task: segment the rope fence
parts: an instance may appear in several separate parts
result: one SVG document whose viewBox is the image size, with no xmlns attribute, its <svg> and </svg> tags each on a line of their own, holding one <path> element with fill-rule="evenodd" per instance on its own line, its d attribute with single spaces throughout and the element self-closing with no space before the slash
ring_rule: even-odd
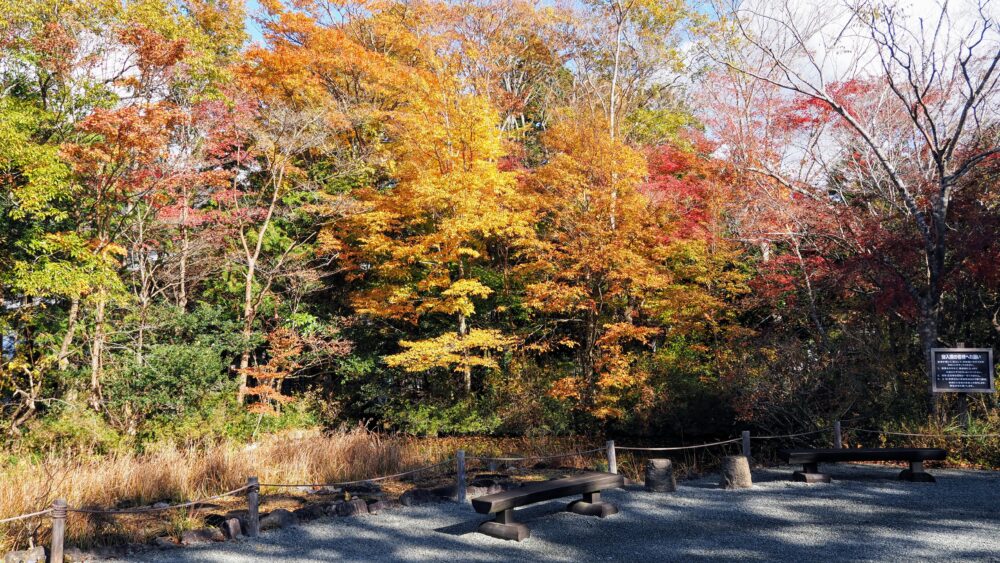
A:
<svg viewBox="0 0 1000 563">
<path fill-rule="evenodd" d="M 516 457 L 490 456 L 466 456 L 464 448 L 457 450 L 455 457 L 433 464 L 397 473 L 366 479 L 328 483 L 260 483 L 257 477 L 249 477 L 246 485 L 215 495 L 167 506 L 120 509 L 97 509 L 68 507 L 65 500 L 57 499 L 50 508 L 26 514 L 0 519 L 0 525 L 29 519 L 50 516 L 52 521 L 52 528 L 50 552 L 52 561 L 62 560 L 67 513 L 111 515 L 144 514 L 163 512 L 206 504 L 211 501 L 246 493 L 248 510 L 246 535 L 253 539 L 259 535 L 259 499 L 261 487 L 282 488 L 302 487 L 319 488 L 331 488 L 396 479 L 448 466 L 455 465 L 456 501 L 465 502 L 467 474 L 466 460 L 490 463 L 513 463 L 568 458 L 604 452 L 607 459 L 607 472 L 618 474 L 616 451 L 659 452 L 689 451 L 730 445 L 741 442 L 743 456 L 751 457 L 751 440 L 784 440 L 832 432 L 834 448 L 843 448 L 841 421 L 837 420 L 832 426 L 803 432 L 778 435 L 751 435 L 750 431 L 743 430 L 740 437 L 701 444 L 657 447 L 633 446 L 617 446 L 613 440 L 607 440 L 606 446 L 571 452 L 547 455 Z M 941 438 L 985 438 L 1000 437 L 1000 434 L 933 434 L 911 433 L 847 427 L 847 431 L 891 436 Z"/>
<path fill-rule="evenodd" d="M 592 453 L 604 451 L 604 448 L 600 447 L 576 452 L 552 455 L 540 456 L 518 457 L 497 457 L 477 456 L 467 458 L 485 462 L 509 462 L 532 461 L 539 461 L 551 459 L 556 459 L 580 456 Z"/>
<path fill-rule="evenodd" d="M 733 443 L 740 442 L 742 438 L 735 438 L 733 439 L 703 444 L 687 446 L 663 447 L 638 447 L 616 446 L 616 449 L 626 451 L 674 451 L 700 449 Z"/>
<path fill-rule="evenodd" d="M 170 505 L 163 507 L 146 507 L 130 509 L 103 509 L 67 508 L 68 512 L 88 514 L 116 515 L 123 514 L 137 514 L 154 513 L 195 506 L 205 504 L 211 501 L 231 496 L 250 489 L 250 485 L 244 485 L 244 486 L 216 495 L 196 500 L 174 505 Z"/>
<path fill-rule="evenodd" d="M 942 438 L 946 439 L 953 438 L 991 438 L 1000 437 L 1000 434 L 935 434 L 909 433 L 857 428 L 852 428 L 851 431 L 874 434 L 910 437 L 919 437 Z"/>
<path fill-rule="evenodd" d="M 366 479 L 333 483 L 319 484 L 297 484 L 275 483 L 265 483 L 259 485 L 262 487 L 267 487 L 286 488 L 291 487 L 332 488 L 372 482 L 378 482 L 415 474 L 454 463 L 455 459 L 452 458 L 439 463 L 389 475 Z"/>
<path fill-rule="evenodd" d="M 52 509 L 46 509 L 34 513 L 24 514 L 8 518 L 0 519 L 0 524 L 23 520 L 29 519 L 50 514 L 52 511 Z"/>
</svg>

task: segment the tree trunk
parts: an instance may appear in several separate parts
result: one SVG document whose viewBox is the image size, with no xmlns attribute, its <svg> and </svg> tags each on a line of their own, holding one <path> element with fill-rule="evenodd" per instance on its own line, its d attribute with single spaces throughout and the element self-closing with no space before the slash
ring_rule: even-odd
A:
<svg viewBox="0 0 1000 563">
<path fill-rule="evenodd" d="M 181 224 L 181 249 L 179 263 L 179 281 L 177 299 L 177 306 L 182 312 L 186 311 L 187 303 L 188 302 L 186 277 L 187 273 L 187 263 L 190 245 L 189 236 L 187 225 L 188 215 L 188 205 L 186 193 L 182 203 Z"/>
<path fill-rule="evenodd" d="M 107 302 L 107 294 L 106 289 L 102 287 L 98 294 L 95 312 L 95 325 L 91 348 L 91 404 L 95 410 L 100 410 L 101 398 L 101 379 L 103 363 L 102 358 L 105 341 L 105 314 Z"/>
<path fill-rule="evenodd" d="M 469 362 L 468 354 L 468 350 L 463 350 L 463 366 L 462 366 L 464 390 L 465 395 L 468 396 L 471 394 L 472 380 L 471 366 Z M 459 321 L 458 332 L 459 338 L 464 338 L 468 333 L 467 321 L 465 315 L 459 314 Z"/>
<path fill-rule="evenodd" d="M 245 397 L 245 391 L 248 383 L 246 370 L 249 366 L 250 351 L 249 344 L 249 340 L 252 334 L 253 323 L 255 315 L 255 309 L 253 297 L 253 281 L 254 279 L 256 260 L 251 260 L 248 265 L 248 269 L 246 277 L 243 316 L 243 324 L 242 335 L 244 344 L 244 348 L 240 357 L 239 370 L 239 386 L 237 398 L 239 404 L 243 404 Z"/>
<path fill-rule="evenodd" d="M 75 336 L 75 332 L 79 311 L 79 298 L 72 298 L 68 315 L 67 328 L 66 332 L 63 337 L 58 358 L 58 368 L 65 371 L 69 366 L 69 349 Z"/>
</svg>

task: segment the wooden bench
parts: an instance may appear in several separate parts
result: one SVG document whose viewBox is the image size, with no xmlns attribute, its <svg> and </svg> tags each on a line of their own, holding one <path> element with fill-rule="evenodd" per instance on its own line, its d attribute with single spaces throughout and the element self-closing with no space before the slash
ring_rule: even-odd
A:
<svg viewBox="0 0 1000 563">
<path fill-rule="evenodd" d="M 897 478 L 901 480 L 920 482 L 935 482 L 934 477 L 924 471 L 923 462 L 931 460 L 944 460 L 947 456 L 947 450 L 932 448 L 845 448 L 841 449 L 784 449 L 779 451 L 779 457 L 790 464 L 800 464 L 804 469 L 793 474 L 793 479 L 810 483 L 822 482 L 829 483 L 831 476 L 818 472 L 818 463 L 832 463 L 852 461 L 901 461 L 910 463 L 910 468 L 902 471 Z"/>
<path fill-rule="evenodd" d="M 613 504 L 601 501 L 600 496 L 601 490 L 621 487 L 625 484 L 622 476 L 608 473 L 589 472 L 584 474 L 546 481 L 529 483 L 515 489 L 478 497 L 471 501 L 476 512 L 483 514 L 495 514 L 495 519 L 481 524 L 478 532 L 501 539 L 521 541 L 531 536 L 526 525 L 514 521 L 513 515 L 515 508 L 553 499 L 574 495 L 583 495 L 582 500 L 574 501 L 567 506 L 567 510 L 577 514 L 604 517 L 617 513 L 617 509 Z"/>
</svg>

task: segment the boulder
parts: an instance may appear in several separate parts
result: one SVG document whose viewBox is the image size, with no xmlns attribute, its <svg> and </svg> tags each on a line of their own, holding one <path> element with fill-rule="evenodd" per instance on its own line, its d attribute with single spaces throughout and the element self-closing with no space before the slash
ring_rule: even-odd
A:
<svg viewBox="0 0 1000 563">
<path fill-rule="evenodd" d="M 369 514 L 377 514 L 380 512 L 388 509 L 388 505 L 385 501 L 381 500 L 373 500 L 367 502 L 367 510 Z"/>
<path fill-rule="evenodd" d="M 440 497 L 428 489 L 414 488 L 403 493 L 400 497 L 399 502 L 404 506 L 412 506 L 441 501 Z"/>
<path fill-rule="evenodd" d="M 25 550 L 8 552 L 4 558 L 4 563 L 46 563 L 46 555 L 45 548 L 41 546 L 37 546 L 33 548 Z"/>
<path fill-rule="evenodd" d="M 266 515 L 261 517 L 259 521 L 259 529 L 264 530 L 287 527 L 297 524 L 297 517 L 287 510 L 278 508 L 274 510 Z"/>
<path fill-rule="evenodd" d="M 382 489 L 379 484 L 371 481 L 367 481 L 365 482 L 343 486 L 343 491 L 351 493 L 352 496 L 369 495 L 374 495 L 382 493 Z"/>
<path fill-rule="evenodd" d="M 231 540 L 235 540 L 242 536 L 243 534 L 242 524 L 238 518 L 230 518 L 225 520 L 221 526 L 222 531 L 227 538 Z"/>
<path fill-rule="evenodd" d="M 431 489 L 432 494 L 440 499 L 450 499 L 452 500 L 457 499 L 457 487 L 454 485 L 444 485 Z"/>
<path fill-rule="evenodd" d="M 318 519 L 326 515 L 326 507 L 322 504 L 310 504 L 295 510 L 291 513 L 300 521 L 306 521 Z"/>
<path fill-rule="evenodd" d="M 192 545 L 213 542 L 220 542 L 226 539 L 221 529 L 217 528 L 205 528 L 201 529 L 189 530 L 182 533 L 181 538 L 181 544 L 186 545 Z"/>
<path fill-rule="evenodd" d="M 171 537 L 167 536 L 157 536 L 152 542 L 153 546 L 159 549 L 163 550 L 177 548 L 178 544 Z"/>
<path fill-rule="evenodd" d="M 345 501 L 337 505 L 336 512 L 337 516 L 345 517 L 357 515 L 368 514 L 368 506 L 367 502 L 361 499 L 353 499 L 355 500 Z"/>
<path fill-rule="evenodd" d="M 752 479 L 747 456 L 738 455 L 740 456 L 727 456 L 722 459 L 722 477 L 720 482 L 720 486 L 726 489 L 743 489 L 752 487 Z"/>
<path fill-rule="evenodd" d="M 69 547 L 64 550 L 64 561 L 68 563 L 81 563 L 98 560 L 99 558 L 96 554 L 86 551 L 74 546 L 75 547 Z"/>
<path fill-rule="evenodd" d="M 672 492 L 676 491 L 676 480 L 673 471 L 672 461 L 669 459 L 648 459 L 645 466 L 645 487 L 647 491 L 656 492 Z"/>
</svg>

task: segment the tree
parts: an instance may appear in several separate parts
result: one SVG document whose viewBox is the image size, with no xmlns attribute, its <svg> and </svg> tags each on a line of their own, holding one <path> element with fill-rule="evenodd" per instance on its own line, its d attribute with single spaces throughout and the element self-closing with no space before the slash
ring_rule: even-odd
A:
<svg viewBox="0 0 1000 563">
<path fill-rule="evenodd" d="M 1000 31 L 983 4 L 943 4 L 927 26 L 893 3 L 864 2 L 856 6 L 822 10 L 785 3 L 766 7 L 733 5 L 725 12 L 732 23 L 734 42 L 720 41 L 715 44 L 736 47 L 713 56 L 730 69 L 784 92 L 810 116 L 799 131 L 810 136 L 798 161 L 809 165 L 794 170 L 797 161 L 771 162 L 766 174 L 777 183 L 833 208 L 836 215 L 853 218 L 874 210 L 900 225 L 918 245 L 919 255 L 880 253 L 871 260 L 901 284 L 918 311 L 917 327 L 925 357 L 929 362 L 930 349 L 938 345 L 943 292 L 949 275 L 951 204 L 964 179 L 998 151 L 995 133 L 979 116 L 996 104 Z M 854 54 L 844 61 L 842 50 Z M 850 243 L 858 242 L 847 230 Z"/>
</svg>

